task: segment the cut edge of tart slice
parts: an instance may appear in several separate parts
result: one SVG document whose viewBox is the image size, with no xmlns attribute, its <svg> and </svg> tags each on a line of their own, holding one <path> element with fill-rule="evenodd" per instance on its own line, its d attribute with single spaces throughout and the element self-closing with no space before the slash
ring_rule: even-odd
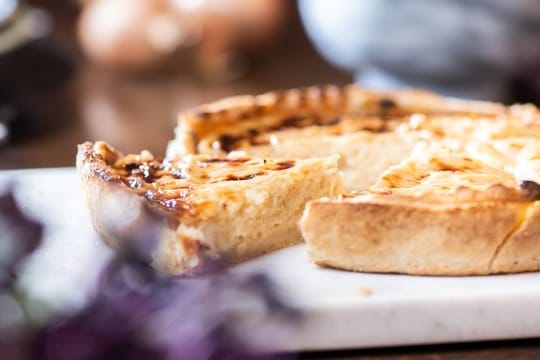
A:
<svg viewBox="0 0 540 360">
<path fill-rule="evenodd" d="M 217 259 L 225 263 L 235 263 L 301 242 L 302 238 L 297 224 L 307 201 L 322 197 L 334 197 L 342 191 L 342 181 L 337 166 L 338 156 L 303 160 L 283 160 L 256 158 L 245 156 L 188 155 L 159 161 L 146 151 L 136 155 L 124 155 L 103 142 L 79 144 L 77 165 L 94 227 L 106 242 L 114 248 L 122 247 L 120 238 L 113 225 L 120 222 L 110 210 L 111 201 L 121 213 L 128 213 L 134 203 L 143 201 L 144 205 L 161 215 L 163 230 L 152 253 L 152 263 L 158 270 L 173 274 L 189 274 L 198 272 L 208 259 Z M 122 198 L 127 199 L 125 206 L 116 200 Z"/>
</svg>

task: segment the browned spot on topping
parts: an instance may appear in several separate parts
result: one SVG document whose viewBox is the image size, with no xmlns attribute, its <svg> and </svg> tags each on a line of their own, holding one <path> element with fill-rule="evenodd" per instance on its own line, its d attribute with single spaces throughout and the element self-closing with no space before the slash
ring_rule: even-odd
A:
<svg viewBox="0 0 540 360">
<path fill-rule="evenodd" d="M 133 172 L 132 171 L 139 167 L 139 164 L 135 162 L 131 163 L 128 163 L 124 165 L 124 169 L 129 172 Z"/>
<path fill-rule="evenodd" d="M 249 158 L 210 158 L 208 159 L 200 160 L 201 162 L 210 163 L 215 163 L 224 162 L 229 163 L 234 162 L 238 163 L 239 162 L 241 163 L 249 161 Z"/>
<path fill-rule="evenodd" d="M 540 184 L 530 180 L 524 180 L 519 183 L 519 187 L 524 191 L 528 199 L 535 201 L 540 200 Z"/>
<path fill-rule="evenodd" d="M 398 187 L 399 184 L 402 180 L 402 178 L 400 174 L 396 173 L 390 173 L 383 177 L 383 180 L 386 180 L 392 188 L 393 187 Z"/>
<path fill-rule="evenodd" d="M 254 137 L 249 140 L 250 145 L 254 146 L 261 145 L 266 145 L 270 144 L 269 138 L 267 137 Z"/>
<path fill-rule="evenodd" d="M 433 158 L 434 159 L 430 159 L 430 163 L 436 167 L 438 171 L 451 171 L 453 172 L 461 170 L 470 170 L 471 168 L 463 164 L 460 164 L 460 166 L 456 166 L 456 165 L 440 161 L 439 159 Z"/>
<path fill-rule="evenodd" d="M 240 120 L 245 120 L 255 116 L 253 115 L 255 115 L 253 111 L 249 110 L 245 111 L 244 111 L 238 114 L 237 117 Z"/>
<path fill-rule="evenodd" d="M 224 117 L 228 114 L 229 110 L 227 108 L 223 108 L 223 109 L 218 110 L 216 114 L 219 117 Z"/>
<path fill-rule="evenodd" d="M 263 172 L 259 172 L 257 173 L 240 176 L 235 175 L 231 174 L 227 176 L 225 180 L 228 181 L 235 181 L 250 180 L 258 176 L 266 174 Z"/>
<path fill-rule="evenodd" d="M 229 161 L 231 162 L 227 162 L 227 166 L 232 167 L 237 167 L 242 165 L 244 163 L 241 161 Z"/>
<path fill-rule="evenodd" d="M 335 125 L 341 122 L 344 119 L 341 117 L 333 117 L 335 118 L 331 118 L 327 123 L 324 124 L 330 126 Z"/>
<path fill-rule="evenodd" d="M 340 123 L 343 119 L 340 117 L 322 118 L 314 115 L 312 116 L 293 116 L 282 119 L 277 125 L 259 129 L 251 128 L 247 129 L 243 134 L 233 136 L 226 134 L 221 136 L 216 140 L 220 143 L 220 147 L 224 152 L 229 152 L 240 147 L 243 140 L 247 140 L 249 144 L 254 146 L 259 145 L 267 145 L 269 141 L 268 137 L 263 136 L 262 134 L 269 132 L 286 130 L 292 128 L 301 128 L 314 125 L 321 126 L 332 126 Z M 385 129 L 373 129 L 378 132 L 387 131 L 386 127 Z"/>
<path fill-rule="evenodd" d="M 366 125 L 361 128 L 364 131 L 366 131 L 374 133 L 380 133 L 389 132 L 390 130 L 386 123 L 381 123 L 377 125 Z"/>
<path fill-rule="evenodd" d="M 259 130 L 253 128 L 249 128 L 247 131 L 249 136 L 252 137 L 254 137 L 260 134 Z"/>
<path fill-rule="evenodd" d="M 181 244 L 186 257 L 189 257 L 197 255 L 199 251 L 199 246 L 200 242 L 197 240 L 193 238 L 185 236 L 182 236 L 179 240 Z"/>
<path fill-rule="evenodd" d="M 225 134 L 226 135 L 221 135 L 218 140 L 220 144 L 221 149 L 227 152 L 234 150 L 239 139 L 240 138 L 231 135 Z"/>
<path fill-rule="evenodd" d="M 383 98 L 379 100 L 378 104 L 380 109 L 384 111 L 387 111 L 397 107 L 397 105 L 395 101 L 391 99 L 385 98 Z"/>
<path fill-rule="evenodd" d="M 433 131 L 432 132 L 434 136 L 439 137 L 444 137 L 445 135 L 444 131 L 442 131 L 444 130 L 439 128 L 435 128 L 431 130 Z"/>
<path fill-rule="evenodd" d="M 253 109 L 253 115 L 257 117 L 262 115 L 264 112 L 264 107 L 260 105 L 255 105 Z"/>
<path fill-rule="evenodd" d="M 291 160 L 286 160 L 284 161 L 280 161 L 275 164 L 272 168 L 272 170 L 282 170 L 290 168 L 294 166 L 295 165 L 295 161 Z"/>
<path fill-rule="evenodd" d="M 197 147 L 198 142 L 199 144 L 199 139 L 198 135 L 194 132 L 190 132 L 191 141 L 194 147 Z"/>
<path fill-rule="evenodd" d="M 139 170 L 143 177 L 145 181 L 149 182 L 150 183 L 154 182 L 156 177 L 156 173 L 158 169 L 151 164 L 147 163 L 146 163 L 139 165 Z"/>
<path fill-rule="evenodd" d="M 295 116 L 287 118 L 286 118 L 282 120 L 280 128 L 296 127 L 300 127 L 302 122 L 305 118 L 306 117 L 300 116 Z"/>
<path fill-rule="evenodd" d="M 211 116 L 212 114 L 210 112 L 204 111 L 199 111 L 194 114 L 195 116 L 200 118 L 204 120 L 208 120 Z"/>
<path fill-rule="evenodd" d="M 128 176 L 129 175 L 133 176 L 142 177 L 146 182 L 151 183 L 155 181 L 156 177 L 158 177 L 158 173 L 162 168 L 162 163 L 158 161 L 154 160 L 146 162 L 135 161 L 134 159 L 128 159 L 128 161 L 122 164 L 116 165 L 116 170 L 124 176 Z M 135 186 L 129 185 L 131 187 Z"/>
</svg>

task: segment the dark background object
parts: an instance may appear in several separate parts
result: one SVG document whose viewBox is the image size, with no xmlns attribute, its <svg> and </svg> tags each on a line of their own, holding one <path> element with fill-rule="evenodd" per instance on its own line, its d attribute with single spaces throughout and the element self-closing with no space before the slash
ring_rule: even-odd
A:
<svg viewBox="0 0 540 360">
<path fill-rule="evenodd" d="M 0 5 L 0 122 L 1 128 L 0 143 L 15 142 L 38 135 L 43 135 L 63 125 L 51 117 L 42 116 L 58 105 L 54 99 L 54 94 L 58 93 L 73 73 L 73 66 L 68 57 L 47 41 L 50 30 L 50 18 L 48 14 L 37 7 L 31 6 L 22 0 L 4 0 Z"/>
<path fill-rule="evenodd" d="M 36 136 L 46 136 L 48 132 L 54 131 L 66 124 L 61 123 L 62 118 L 55 119 L 54 112 L 70 110 L 65 102 L 59 103 L 59 99 L 55 98 L 55 94 L 62 92 L 62 88 L 73 74 L 74 69 L 69 59 L 63 54 L 42 40 L 33 40 L 0 57 L 0 109 L 4 109 L 0 114 L 1 122 L 8 125 L 10 132 L 9 141 L 13 143 L 29 139 Z"/>
<path fill-rule="evenodd" d="M 423 0 L 402 0 L 397 2 L 391 0 L 365 1 L 343 0 L 338 6 L 325 0 L 298 0 L 300 12 L 309 35 L 320 51 L 330 62 L 353 73 L 357 82 L 370 88 L 389 89 L 408 87 L 420 87 L 445 95 L 464 98 L 500 101 L 509 103 L 523 100 L 511 85 L 516 79 L 531 77 L 538 73 L 538 64 L 540 60 L 540 8 L 537 0 L 521 0 L 517 1 L 495 0 L 474 1 L 440 0 L 436 2 L 427 2 Z M 529 81 L 529 90 L 534 90 L 538 96 L 538 84 Z"/>
</svg>

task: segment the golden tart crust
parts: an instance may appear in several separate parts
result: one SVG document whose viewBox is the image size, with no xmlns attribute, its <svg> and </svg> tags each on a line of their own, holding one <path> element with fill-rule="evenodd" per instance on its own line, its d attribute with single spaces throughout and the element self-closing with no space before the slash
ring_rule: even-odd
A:
<svg viewBox="0 0 540 360">
<path fill-rule="evenodd" d="M 174 274 L 193 273 L 202 268 L 207 260 L 217 258 L 226 263 L 236 263 L 275 250 L 298 243 L 302 240 L 297 223 L 307 201 L 325 196 L 335 196 L 342 191 L 341 177 L 337 169 L 337 157 L 301 160 L 285 160 L 207 155 L 190 155 L 159 161 L 146 151 L 139 154 L 124 155 L 103 142 L 80 144 L 77 159 L 77 165 L 94 227 L 110 246 L 117 248 L 121 247 L 121 237 L 114 228 L 124 212 L 129 212 L 130 207 L 142 202 L 161 215 L 163 232 L 153 253 L 153 265 L 159 270 Z M 120 206 L 120 214 L 114 214 L 109 211 L 111 200 Z"/>
</svg>

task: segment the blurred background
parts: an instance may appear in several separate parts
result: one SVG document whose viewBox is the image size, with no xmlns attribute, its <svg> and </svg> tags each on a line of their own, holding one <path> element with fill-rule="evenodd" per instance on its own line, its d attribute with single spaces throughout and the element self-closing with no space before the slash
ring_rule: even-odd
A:
<svg viewBox="0 0 540 360">
<path fill-rule="evenodd" d="M 0 73 L 0 138 L 4 137 L 0 150 L 0 168 L 72 166 L 77 144 L 87 140 L 104 139 L 127 153 L 145 148 L 157 155 L 163 154 L 166 142 L 172 138 L 178 112 L 226 96 L 323 83 L 345 84 L 352 81 L 352 77 L 326 63 L 311 45 L 302 27 L 295 2 L 290 0 L 84 0 L 0 0 L 0 49 Z M 15 22 L 24 22 L 27 34 L 7 35 Z M 7 36 L 26 38 L 16 45 L 9 46 Z M 4 136 L 10 131 L 10 139 Z"/>
<path fill-rule="evenodd" d="M 226 96 L 317 84 L 344 84 L 355 81 L 371 88 L 421 87 L 454 96 L 510 102 L 539 101 L 540 47 L 540 7 L 536 0 L 480 0 L 473 2 L 458 0 L 362 0 L 291 0 L 0 0 L 0 168 L 71 166 L 74 161 L 75 145 L 87 140 L 106 140 L 125 153 L 146 148 L 158 156 L 163 153 L 167 141 L 172 138 L 177 112 Z"/>
</svg>

